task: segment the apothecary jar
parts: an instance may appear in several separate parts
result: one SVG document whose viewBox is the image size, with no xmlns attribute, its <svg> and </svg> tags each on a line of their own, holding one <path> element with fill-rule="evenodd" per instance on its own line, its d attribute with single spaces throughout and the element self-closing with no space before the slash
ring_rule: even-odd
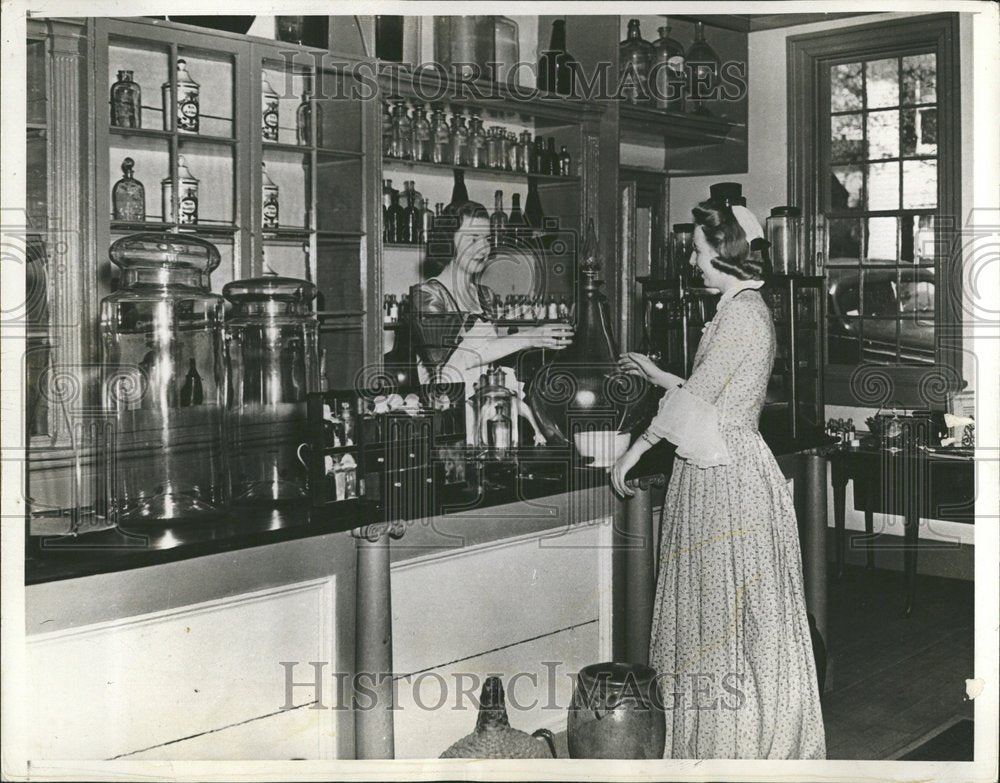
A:
<svg viewBox="0 0 1000 783">
<path fill-rule="evenodd" d="M 209 292 L 209 275 L 220 263 L 220 254 L 213 244 L 193 236 L 164 233 L 143 233 L 121 237 L 110 246 L 110 258 L 121 270 L 119 289 L 101 301 L 103 405 L 115 428 L 113 454 L 108 468 L 109 508 L 118 525 L 196 522 L 223 513 L 228 502 L 223 435 L 225 375 L 222 297 Z"/>
<path fill-rule="evenodd" d="M 230 282 L 223 288 L 223 296 L 234 305 L 225 326 L 230 372 L 230 398 L 228 402 L 227 439 L 234 503 L 274 506 L 307 498 L 307 471 L 297 449 L 308 440 L 306 394 L 317 390 L 318 372 L 317 343 L 318 325 L 311 306 L 318 289 L 309 281 L 273 275 Z"/>
</svg>

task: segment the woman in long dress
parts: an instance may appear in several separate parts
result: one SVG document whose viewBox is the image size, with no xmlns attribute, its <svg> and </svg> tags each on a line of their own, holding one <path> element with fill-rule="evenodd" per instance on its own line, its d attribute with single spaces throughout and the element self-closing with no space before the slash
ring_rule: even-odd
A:
<svg viewBox="0 0 1000 783">
<path fill-rule="evenodd" d="M 688 380 L 663 371 L 642 354 L 624 354 L 619 366 L 667 389 L 651 425 L 613 467 L 611 479 L 617 491 L 628 496 L 625 476 L 651 444 L 665 438 L 678 447 L 664 506 L 658 580 L 649 652 L 649 663 L 658 673 L 667 708 L 665 758 L 711 758 L 816 759 L 825 757 L 825 737 L 805 603 L 796 516 L 786 481 L 757 427 L 774 358 L 775 338 L 770 310 L 760 295 L 762 265 L 759 251 L 751 250 L 751 242 L 763 236 L 758 222 L 745 207 L 723 207 L 705 201 L 693 210 L 696 224 L 691 262 L 702 271 L 706 285 L 722 291 L 715 317 L 705 330 Z"/>
</svg>

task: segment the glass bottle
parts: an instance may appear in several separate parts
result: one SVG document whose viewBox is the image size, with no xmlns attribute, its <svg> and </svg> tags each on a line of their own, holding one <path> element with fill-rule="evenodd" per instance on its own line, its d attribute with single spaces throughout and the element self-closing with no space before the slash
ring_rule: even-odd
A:
<svg viewBox="0 0 1000 783">
<path fill-rule="evenodd" d="M 382 123 L 381 127 L 382 139 L 382 154 L 387 157 L 394 157 L 393 152 L 393 127 L 394 123 L 389 105 L 387 101 L 382 103 Z"/>
<path fill-rule="evenodd" d="M 419 195 L 414 189 L 414 181 L 404 181 L 403 201 L 404 207 L 402 229 L 400 241 L 404 243 L 415 244 L 419 243 L 422 217 L 420 208 L 417 203 Z"/>
<path fill-rule="evenodd" d="M 113 212 L 113 219 L 117 221 L 138 222 L 145 222 L 145 200 L 144 185 L 133 177 L 134 160 L 127 156 L 120 165 L 124 176 L 114 185 L 112 194 Z"/>
<path fill-rule="evenodd" d="M 559 154 L 556 150 L 554 137 L 548 137 L 545 153 L 545 164 L 542 172 L 550 175 L 559 175 Z"/>
<path fill-rule="evenodd" d="M 520 200 L 520 194 L 514 193 L 511 197 L 511 211 L 507 222 L 509 234 L 513 239 L 520 240 L 525 239 L 528 233 L 528 229 L 525 217 L 521 209 Z"/>
<path fill-rule="evenodd" d="M 431 158 L 432 143 L 431 138 L 431 126 L 424 108 L 415 107 L 412 125 L 412 136 L 411 151 L 413 160 L 423 162 L 429 162 Z"/>
<path fill-rule="evenodd" d="M 652 92 L 657 107 L 668 111 L 683 111 L 685 79 L 685 53 L 681 44 L 669 36 L 671 28 L 668 26 L 658 27 L 659 39 L 654 42 Z"/>
<path fill-rule="evenodd" d="M 532 151 L 531 164 L 529 168 L 529 173 L 544 173 L 545 149 L 545 143 L 541 136 L 536 136 L 533 144 Z"/>
<path fill-rule="evenodd" d="M 429 207 L 429 203 L 427 199 L 421 199 L 420 207 L 421 209 L 421 220 L 420 243 L 426 244 L 431 232 L 433 224 L 434 213 Z"/>
<path fill-rule="evenodd" d="M 566 41 L 565 20 L 559 19 L 553 22 L 549 46 L 542 54 L 539 60 L 537 82 L 538 90 L 569 96 L 574 95 L 576 69 L 577 65 L 576 61 L 566 50 Z"/>
<path fill-rule="evenodd" d="M 528 189 L 525 201 L 524 213 L 526 222 L 531 228 L 539 231 L 544 228 L 544 215 L 538 191 L 537 182 L 534 178 L 528 177 Z"/>
<path fill-rule="evenodd" d="M 173 181 L 169 176 L 161 181 L 161 192 L 164 213 L 167 217 L 167 222 L 175 222 L 183 225 L 198 223 L 199 192 L 199 182 L 188 169 L 183 155 L 178 155 L 177 164 L 179 186 L 178 191 L 178 207 L 179 217 L 175 217 L 173 201 Z"/>
<path fill-rule="evenodd" d="M 270 177 L 266 169 L 266 164 L 262 161 L 262 217 L 261 224 L 263 229 L 277 228 L 279 224 L 279 189 L 277 185 Z"/>
<path fill-rule="evenodd" d="M 390 203 L 387 210 L 385 225 L 385 241 L 388 243 L 399 243 L 403 242 L 402 235 L 404 223 L 404 212 L 399 199 L 400 193 L 396 190 L 390 191 Z"/>
<path fill-rule="evenodd" d="M 266 142 L 277 142 L 279 130 L 279 96 L 269 83 L 265 73 L 261 73 L 261 139 Z"/>
<path fill-rule="evenodd" d="M 450 162 L 451 154 L 451 144 L 450 131 L 445 119 L 444 111 L 441 109 L 435 109 L 431 125 L 433 142 L 432 162 L 443 164 Z"/>
<path fill-rule="evenodd" d="M 627 38 L 619 44 L 619 83 L 623 85 L 622 96 L 631 104 L 644 103 L 649 100 L 648 75 L 653 55 L 653 46 L 642 38 L 640 30 L 640 21 L 634 18 L 629 20 Z"/>
<path fill-rule="evenodd" d="M 467 166 L 469 158 L 468 144 L 469 142 L 469 130 L 466 124 L 466 119 L 464 115 L 456 113 L 452 114 L 451 138 L 452 166 Z"/>
<path fill-rule="evenodd" d="M 304 86 L 301 101 L 296 111 L 296 131 L 297 143 L 302 146 L 308 146 L 311 144 L 312 124 L 312 94 L 311 85 L 307 82 Z"/>
<path fill-rule="evenodd" d="M 504 131 L 503 147 L 504 155 L 504 168 L 509 171 L 516 171 L 517 147 L 517 138 L 515 133 L 511 131 Z"/>
<path fill-rule="evenodd" d="M 230 396 L 227 412 L 227 441 L 229 456 L 229 479 L 234 504 L 275 507 L 307 498 L 307 472 L 295 455 L 300 444 L 308 441 L 307 394 L 319 390 L 317 321 L 312 308 L 317 288 L 308 281 L 268 274 L 260 277 L 230 282 L 223 287 L 223 296 L 233 305 L 225 326 L 231 373 Z"/>
<path fill-rule="evenodd" d="M 525 129 L 520 135 L 518 146 L 518 159 L 517 170 L 520 172 L 529 172 L 531 163 L 532 151 L 531 133 Z"/>
<path fill-rule="evenodd" d="M 139 84 L 133 81 L 133 70 L 118 70 L 117 75 L 117 81 L 112 85 L 110 93 L 110 121 L 112 126 L 128 128 L 142 128 L 141 115 L 141 88 Z"/>
<path fill-rule="evenodd" d="M 570 154 L 565 144 L 561 149 L 559 156 L 559 174 L 562 176 L 571 176 L 572 172 L 572 163 Z"/>
<path fill-rule="evenodd" d="M 548 443 L 553 445 L 574 443 L 582 452 L 592 439 L 614 438 L 622 424 L 630 404 L 636 401 L 642 386 L 629 377 L 621 375 L 617 368 L 618 348 L 612 327 L 608 301 L 600 290 L 601 282 L 598 278 L 600 268 L 593 222 L 590 218 L 582 254 L 580 303 L 576 313 L 576 326 L 573 341 L 569 347 L 560 351 L 536 374 L 528 399 Z M 573 390 L 569 396 L 563 392 L 566 388 Z"/>
<path fill-rule="evenodd" d="M 177 90 L 177 97 L 175 117 L 178 131 L 188 133 L 199 133 L 199 100 L 200 86 L 191 76 L 187 69 L 186 59 L 178 59 L 176 76 Z M 170 109 L 171 103 L 171 85 L 169 80 L 162 85 L 164 112 L 164 130 L 172 130 Z"/>
<path fill-rule="evenodd" d="M 478 116 L 474 116 L 471 121 L 471 129 L 469 139 L 469 166 L 473 168 L 484 168 L 487 164 L 487 137 L 482 125 L 482 119 Z"/>
<path fill-rule="evenodd" d="M 392 157 L 404 160 L 409 160 L 411 156 L 412 131 L 410 118 L 407 113 L 407 107 L 405 101 L 399 101 L 394 105 L 393 120 Z"/>
<path fill-rule="evenodd" d="M 507 230 L 508 218 L 503 209 L 503 190 L 496 190 L 494 201 L 495 203 L 494 210 L 490 217 L 490 239 L 492 247 L 498 247 L 503 241 Z"/>
<path fill-rule="evenodd" d="M 454 207 L 458 207 L 468 202 L 469 198 L 464 179 L 464 171 L 460 169 L 455 169 L 453 173 L 454 179 L 452 198 L 449 206 Z"/>
<path fill-rule="evenodd" d="M 223 436 L 226 378 L 222 297 L 210 292 L 209 277 L 221 260 L 216 246 L 194 236 L 163 233 L 140 233 L 118 238 L 108 251 L 112 261 L 121 269 L 119 290 L 101 301 L 102 377 L 102 406 L 113 422 L 115 435 L 108 464 L 109 510 L 117 525 L 128 528 L 166 523 L 197 522 L 221 514 L 228 502 Z"/>
<path fill-rule="evenodd" d="M 696 22 L 695 29 L 695 40 L 688 52 L 685 67 L 691 71 L 691 91 L 689 96 L 693 104 L 693 113 L 702 115 L 711 116 L 711 112 L 705 107 L 705 101 L 714 97 L 718 83 L 719 73 L 721 66 L 718 56 L 705 40 L 705 27 L 703 22 Z"/>
<path fill-rule="evenodd" d="M 382 188 L 383 224 L 383 241 L 388 242 L 388 210 L 391 204 L 391 196 L 393 191 L 391 179 L 384 179 Z"/>
</svg>

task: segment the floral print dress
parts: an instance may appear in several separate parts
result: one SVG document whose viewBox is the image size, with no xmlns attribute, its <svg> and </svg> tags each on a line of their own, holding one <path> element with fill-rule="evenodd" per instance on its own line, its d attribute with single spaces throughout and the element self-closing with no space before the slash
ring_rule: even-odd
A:
<svg viewBox="0 0 1000 783">
<path fill-rule="evenodd" d="M 758 432 L 758 422 L 773 364 L 776 341 L 769 309 L 758 293 L 745 287 L 724 294 L 699 346 L 691 379 L 665 396 L 649 430 L 677 444 L 677 457 L 664 504 L 658 580 L 650 644 L 650 664 L 657 670 L 667 707 L 665 758 L 709 758 L 812 759 L 825 758 L 825 737 L 805 603 L 799 541 L 793 500 L 775 458 Z"/>
</svg>

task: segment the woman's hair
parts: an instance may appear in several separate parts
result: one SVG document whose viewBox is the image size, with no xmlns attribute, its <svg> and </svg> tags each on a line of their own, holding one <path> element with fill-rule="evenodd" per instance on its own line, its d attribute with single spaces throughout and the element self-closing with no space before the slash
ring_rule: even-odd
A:
<svg viewBox="0 0 1000 783">
<path fill-rule="evenodd" d="M 710 200 L 702 202 L 692 210 L 695 223 L 702 228 L 705 238 L 716 254 L 711 263 L 713 267 L 740 280 L 760 280 L 765 279 L 768 263 L 766 256 L 766 243 L 761 241 L 748 242 L 746 234 L 729 207 Z"/>
<path fill-rule="evenodd" d="M 450 204 L 443 209 L 442 213 L 434 218 L 428 239 L 425 263 L 425 277 L 432 277 L 440 274 L 454 259 L 455 251 L 455 236 L 465 219 L 480 218 L 489 219 L 489 214 L 482 204 L 472 201 L 467 201 L 459 205 Z"/>
</svg>

